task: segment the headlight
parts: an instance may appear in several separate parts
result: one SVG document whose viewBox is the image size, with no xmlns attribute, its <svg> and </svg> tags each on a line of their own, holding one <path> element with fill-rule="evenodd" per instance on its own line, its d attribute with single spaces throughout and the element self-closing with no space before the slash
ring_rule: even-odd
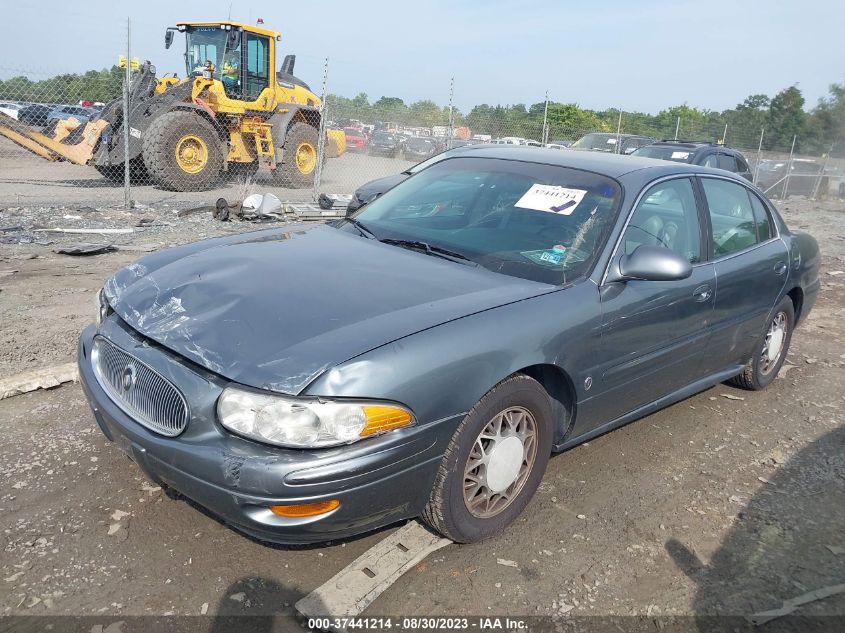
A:
<svg viewBox="0 0 845 633">
<path fill-rule="evenodd" d="M 400 406 L 383 404 L 296 398 L 285 396 L 258 393 L 228 386 L 222 393 L 217 402 L 217 414 L 222 425 L 232 431 L 258 441 L 286 447 L 307 448 L 327 447 L 351 443 L 363 438 L 409 425 L 414 421 L 411 412 Z"/>
<path fill-rule="evenodd" d="M 110 311 L 110 307 L 107 300 L 106 300 L 104 291 L 102 288 L 97 291 L 95 299 L 95 309 L 96 307 L 95 321 L 98 328 L 101 325 L 103 321 L 108 315 Z"/>
</svg>

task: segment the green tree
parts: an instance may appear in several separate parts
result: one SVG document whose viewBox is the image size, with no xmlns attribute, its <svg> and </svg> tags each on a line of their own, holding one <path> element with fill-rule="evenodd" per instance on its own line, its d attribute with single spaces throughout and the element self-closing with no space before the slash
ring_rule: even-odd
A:
<svg viewBox="0 0 845 633">
<path fill-rule="evenodd" d="M 786 151 L 790 150 L 793 138 L 797 138 L 795 147 L 797 151 L 806 140 L 801 138 L 807 116 L 803 108 L 805 100 L 799 88 L 793 85 L 779 92 L 771 101 L 767 118 L 764 144 L 767 149 Z"/>
</svg>

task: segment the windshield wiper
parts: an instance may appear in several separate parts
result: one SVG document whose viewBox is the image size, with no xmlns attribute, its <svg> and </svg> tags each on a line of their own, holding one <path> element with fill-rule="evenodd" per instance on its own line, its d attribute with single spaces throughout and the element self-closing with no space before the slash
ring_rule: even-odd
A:
<svg viewBox="0 0 845 633">
<path fill-rule="evenodd" d="M 427 254 L 469 265 L 477 266 L 479 265 L 464 254 L 437 246 L 433 246 L 423 241 L 385 238 L 380 240 L 383 243 L 410 249 L 421 250 Z"/>
<path fill-rule="evenodd" d="M 361 235 L 370 239 L 378 239 L 376 235 L 371 231 L 362 223 L 355 218 L 351 217 L 345 217 L 344 220 L 349 223 L 353 225 L 361 234 Z"/>
</svg>

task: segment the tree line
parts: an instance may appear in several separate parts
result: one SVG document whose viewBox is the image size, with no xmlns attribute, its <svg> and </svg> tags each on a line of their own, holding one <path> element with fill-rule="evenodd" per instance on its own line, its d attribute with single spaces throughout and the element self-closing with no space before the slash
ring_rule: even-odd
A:
<svg viewBox="0 0 845 633">
<path fill-rule="evenodd" d="M 771 97 L 764 94 L 750 95 L 735 107 L 720 112 L 682 104 L 665 109 L 655 114 L 623 111 L 615 110 L 590 110 L 573 103 L 548 102 L 548 112 L 545 103 L 502 105 L 479 104 L 465 114 L 454 108 L 451 114 L 453 125 L 469 127 L 475 134 L 489 134 L 494 137 L 513 136 L 542 140 L 544 113 L 548 123 L 548 140 L 572 140 L 589 131 L 635 133 L 661 138 L 674 138 L 676 129 L 680 138 L 720 141 L 742 148 L 756 148 L 763 130 L 763 149 L 789 151 L 794 137 L 796 152 L 822 154 L 832 150 L 835 156 L 845 156 L 845 82 L 830 86 L 828 95 L 808 112 L 801 89 L 793 84 Z M 0 81 L 0 100 L 28 101 L 50 103 L 76 103 L 82 100 L 106 102 L 121 97 L 124 70 L 114 66 L 109 69 L 92 70 L 82 74 L 65 74 L 40 80 L 19 76 Z M 408 126 L 429 127 L 449 124 L 450 112 L 448 106 L 440 106 L 431 100 L 422 100 L 407 104 L 399 97 L 383 96 L 373 102 L 363 92 L 352 98 L 331 94 L 327 96 L 328 117 L 336 122 L 355 118 L 366 123 L 393 122 Z"/>
</svg>

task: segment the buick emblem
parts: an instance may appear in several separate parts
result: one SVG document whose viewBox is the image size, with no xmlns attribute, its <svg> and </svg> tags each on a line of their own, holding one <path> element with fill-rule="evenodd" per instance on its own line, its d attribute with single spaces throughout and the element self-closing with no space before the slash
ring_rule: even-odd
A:
<svg viewBox="0 0 845 633">
<path fill-rule="evenodd" d="M 124 392 L 127 392 L 131 390 L 135 383 L 136 375 L 136 371 L 134 365 L 127 365 L 122 374 L 121 379 L 121 385 Z"/>
</svg>

